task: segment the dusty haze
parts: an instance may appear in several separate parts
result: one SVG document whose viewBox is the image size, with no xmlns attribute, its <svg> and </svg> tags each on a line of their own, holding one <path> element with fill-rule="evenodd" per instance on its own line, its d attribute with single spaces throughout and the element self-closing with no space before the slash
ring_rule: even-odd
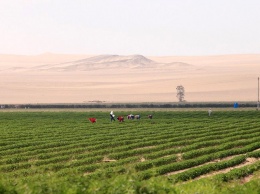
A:
<svg viewBox="0 0 260 194">
<path fill-rule="evenodd" d="M 260 55 L 237 55 L 203 56 L 190 57 L 184 56 L 166 56 L 162 57 L 135 55 L 122 56 L 118 55 L 68 55 L 46 53 L 41 55 L 33 56 L 9 55 L 0 55 L 0 104 L 43 103 L 83 103 L 91 101 L 120 102 L 177 102 L 176 93 L 176 86 L 181 85 L 185 86 L 185 100 L 189 102 L 248 101 L 257 101 L 257 79 L 260 75 Z"/>
</svg>

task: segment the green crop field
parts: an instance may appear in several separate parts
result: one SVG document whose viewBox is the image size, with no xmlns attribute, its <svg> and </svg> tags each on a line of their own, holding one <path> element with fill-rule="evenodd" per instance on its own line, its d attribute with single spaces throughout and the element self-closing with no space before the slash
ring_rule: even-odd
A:
<svg viewBox="0 0 260 194">
<path fill-rule="evenodd" d="M 54 112 L 28 111 L 0 112 L 0 193 L 108 193 L 220 193 L 260 193 L 260 112 L 254 110 L 238 111 L 233 110 L 225 111 L 217 110 L 209 117 L 206 111 L 147 111 L 143 110 L 130 112 L 126 110 L 114 110 L 116 116 L 125 115 L 125 122 L 110 122 L 109 111 L 66 111 Z M 126 115 L 130 113 L 142 115 L 140 120 L 127 120 Z M 88 117 L 96 117 L 98 122 L 93 124 L 88 121 Z M 154 119 L 148 119 L 147 114 L 152 114 Z"/>
</svg>

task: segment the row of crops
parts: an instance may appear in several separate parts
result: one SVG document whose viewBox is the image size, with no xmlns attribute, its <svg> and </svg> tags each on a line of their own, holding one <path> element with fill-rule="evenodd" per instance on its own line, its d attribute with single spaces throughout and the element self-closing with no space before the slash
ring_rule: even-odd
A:
<svg viewBox="0 0 260 194">
<path fill-rule="evenodd" d="M 260 113 L 256 111 L 216 111 L 209 117 L 207 112 L 199 111 L 176 112 L 172 111 L 135 112 L 134 114 L 141 114 L 141 120 L 127 120 L 122 123 L 110 121 L 109 113 L 96 111 L 94 112 L 0 112 L 0 191 L 23 193 L 25 192 L 40 193 L 74 192 L 83 193 L 93 192 L 102 193 L 114 193 L 116 187 L 118 192 L 131 193 L 148 192 L 163 189 L 161 185 L 168 185 L 164 189 L 178 193 L 179 183 L 183 182 L 188 185 L 190 179 L 200 179 L 204 176 L 213 177 L 216 181 L 226 182 L 259 173 L 260 169 Z M 96 117 L 98 122 L 93 124 L 88 121 L 88 117 Z M 217 173 L 224 169 L 232 169 L 224 173 Z M 127 112 L 117 112 L 118 115 L 127 115 Z M 153 119 L 148 119 L 147 114 L 153 114 Z M 117 185 L 129 185 L 125 189 Z M 110 184 L 114 181 L 119 183 Z"/>
</svg>

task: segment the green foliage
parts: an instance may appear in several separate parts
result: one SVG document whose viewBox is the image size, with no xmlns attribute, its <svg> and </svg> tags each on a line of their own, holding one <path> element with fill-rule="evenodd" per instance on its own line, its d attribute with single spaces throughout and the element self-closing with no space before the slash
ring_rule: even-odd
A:
<svg viewBox="0 0 260 194">
<path fill-rule="evenodd" d="M 190 180 L 212 171 L 215 171 L 223 169 L 234 166 L 240 164 L 245 161 L 246 157 L 244 156 L 238 156 L 228 161 L 224 161 L 216 163 L 206 164 L 202 166 L 193 168 L 186 171 L 170 177 L 174 180 L 174 182 Z"/>
<path fill-rule="evenodd" d="M 227 173 L 218 174 L 212 178 L 215 187 L 206 180 L 196 181 L 193 186 L 188 180 L 223 169 L 232 168 L 244 162 L 248 157 L 259 158 L 260 138 L 260 126 L 259 119 L 260 113 L 255 111 L 217 111 L 209 118 L 206 111 L 153 112 L 145 111 L 133 111 L 132 114 L 141 114 L 141 120 L 127 120 L 122 123 L 116 122 L 110 123 L 109 112 L 0 112 L 0 193 L 186 193 L 204 193 L 208 191 L 212 193 L 240 193 L 229 185 L 231 181 L 254 174 L 260 170 L 259 162 L 255 162 L 247 166 L 236 168 Z M 246 192 L 256 188 L 260 184 L 256 181 L 246 184 Z M 98 122 L 93 124 L 88 121 L 88 117 L 96 117 Z M 128 115 L 128 111 L 115 111 L 117 115 Z M 153 114 L 153 119 L 146 118 L 147 114 Z M 175 184 L 183 181 L 187 181 L 183 185 Z M 166 176 L 169 172 L 175 174 Z"/>
</svg>

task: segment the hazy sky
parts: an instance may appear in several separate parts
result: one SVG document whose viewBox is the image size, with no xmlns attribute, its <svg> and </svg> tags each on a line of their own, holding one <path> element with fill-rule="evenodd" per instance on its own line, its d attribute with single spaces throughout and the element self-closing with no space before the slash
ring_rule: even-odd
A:
<svg viewBox="0 0 260 194">
<path fill-rule="evenodd" d="M 147 56 L 184 55 L 205 55 L 228 54 L 260 53 L 260 0 L 0 0 L 0 54 L 40 54 L 46 52 L 80 54 L 142 54 Z"/>
</svg>

